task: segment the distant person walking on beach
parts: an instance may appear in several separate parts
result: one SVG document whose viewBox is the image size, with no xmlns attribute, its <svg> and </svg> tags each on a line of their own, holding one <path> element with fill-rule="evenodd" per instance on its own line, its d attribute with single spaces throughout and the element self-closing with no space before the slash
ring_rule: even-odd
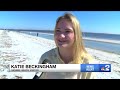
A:
<svg viewBox="0 0 120 90">
<path fill-rule="evenodd" d="M 93 62 L 93 58 L 89 55 L 85 49 L 85 47 L 83 43 L 82 37 L 82 33 L 80 27 L 79 22 L 75 16 L 74 16 L 70 13 L 66 13 L 62 16 L 61 16 L 57 19 L 55 28 L 54 33 L 54 39 L 56 44 L 56 48 L 54 48 L 51 50 L 46 52 L 42 55 L 40 59 L 39 64 L 41 64 L 45 61 L 43 60 L 47 60 L 52 64 L 88 64 Z M 82 73 L 83 72 L 45 72 L 38 78 L 41 79 L 93 79 L 94 77 L 94 73 L 90 72 L 86 72 Z"/>
<path fill-rule="evenodd" d="M 37 35 L 38 37 L 38 33 L 37 31 Z"/>
</svg>

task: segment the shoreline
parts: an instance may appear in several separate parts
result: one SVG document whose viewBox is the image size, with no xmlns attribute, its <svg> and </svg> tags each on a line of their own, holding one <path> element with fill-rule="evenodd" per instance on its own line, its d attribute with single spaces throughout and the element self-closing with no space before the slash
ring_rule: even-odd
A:
<svg viewBox="0 0 120 90">
<path fill-rule="evenodd" d="M 41 55 L 45 52 L 55 47 L 54 41 L 39 37 L 29 35 L 17 32 L 10 31 L 10 32 L 5 31 L 1 32 L 0 30 L 0 50 L 1 48 L 0 55 L 0 63 L 1 65 L 6 64 L 37 64 L 39 60 Z M 98 79 L 117 79 L 119 78 L 120 80 L 120 55 L 114 54 L 116 53 L 111 53 L 102 51 L 89 48 L 86 48 L 87 51 L 95 58 L 95 62 L 99 64 L 108 63 L 112 65 L 112 72 L 109 73 L 101 72 L 96 73 Z M 25 79 L 31 79 L 34 75 L 36 73 L 32 72 L 7 72 L 7 69 L 4 67 L 0 66 L 1 70 L 2 68 L 5 70 L 1 71 L 0 72 L 0 78 L 8 78 L 8 79 L 12 78 L 16 79 L 20 78 Z"/>
<path fill-rule="evenodd" d="M 120 41 L 116 40 L 103 39 L 94 38 L 84 37 L 83 36 L 83 40 L 87 40 L 99 42 L 102 42 L 114 44 L 119 44 L 120 46 Z M 49 33 L 44 33 L 40 32 L 40 34 L 41 34 L 54 35 Z"/>
<path fill-rule="evenodd" d="M 40 39 L 38 38 L 43 39 L 50 41 L 52 42 L 50 43 L 54 43 L 54 40 L 48 39 L 41 37 L 34 36 L 23 33 L 20 34 L 25 34 L 23 35 L 35 38 L 36 38 Z M 92 48 L 89 49 L 97 50 L 109 53 L 114 54 L 120 55 L 120 54 L 112 52 L 111 52 L 104 50 Z M 41 34 L 45 34 L 47 33 L 43 33 Z M 86 47 L 84 48 L 88 48 L 90 47 Z M 48 34 L 49 34 L 49 33 L 48 32 Z M 51 34 L 50 33 L 50 35 L 51 35 Z"/>
<path fill-rule="evenodd" d="M 120 55 L 120 52 L 114 52 L 105 50 L 94 48 L 90 47 L 86 47 L 89 48 L 94 49 L 106 52 L 110 53 L 114 53 Z M 113 43 L 112 41 L 112 43 L 108 41 L 107 42 L 103 41 L 98 41 L 87 39 L 85 39 L 89 41 L 100 42 L 113 44 L 117 44 L 120 45 L 120 44 L 116 43 Z M 52 34 L 51 34 L 47 33 L 49 35 L 54 35 Z M 43 34 L 47 35 L 46 34 L 46 33 L 42 33 Z M 48 39 L 51 40 L 53 39 Z M 23 34 L 24 34 L 24 33 L 23 32 Z M 31 36 L 32 36 L 32 35 L 31 34 Z M 40 36 L 40 38 L 41 38 L 41 37 Z M 43 37 L 42 36 L 42 38 L 43 38 Z"/>
<path fill-rule="evenodd" d="M 120 55 L 120 53 L 110 52 L 108 51 L 95 48 L 89 48 L 91 49 L 100 51 L 112 54 Z M 90 47 L 86 47 L 84 48 L 88 48 Z"/>
<path fill-rule="evenodd" d="M 85 38 L 85 37 L 82 39 L 87 40 L 99 42 L 102 42 L 114 44 L 119 44 L 120 46 L 120 41 L 116 40 L 111 40 L 105 39 L 101 39 L 89 38 Z"/>
</svg>

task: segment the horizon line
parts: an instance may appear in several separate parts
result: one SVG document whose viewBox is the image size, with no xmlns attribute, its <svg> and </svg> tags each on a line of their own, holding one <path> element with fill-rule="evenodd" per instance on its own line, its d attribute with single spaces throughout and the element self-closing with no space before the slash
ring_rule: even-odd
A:
<svg viewBox="0 0 120 90">
<path fill-rule="evenodd" d="M 32 30 L 37 31 L 41 31 L 45 32 L 48 31 L 53 32 L 55 30 L 48 29 L 50 30 L 44 29 L 20 29 L 22 28 L 18 29 L 6 29 L 0 28 L 0 30 L 8 30 L 15 31 L 13 30 L 22 31 L 34 31 Z M 89 33 L 102 34 L 109 34 L 120 35 L 120 33 L 108 33 L 96 32 L 90 32 L 84 31 L 81 33 Z"/>
</svg>

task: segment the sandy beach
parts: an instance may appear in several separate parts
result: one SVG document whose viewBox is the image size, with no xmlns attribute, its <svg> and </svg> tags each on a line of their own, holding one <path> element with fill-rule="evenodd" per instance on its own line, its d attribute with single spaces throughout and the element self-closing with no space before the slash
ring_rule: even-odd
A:
<svg viewBox="0 0 120 90">
<path fill-rule="evenodd" d="M 3 65 L 12 64 L 37 64 L 42 54 L 47 51 L 55 47 L 54 41 L 42 38 L 29 35 L 28 35 L 21 33 L 10 31 L 6 31 L 0 30 L 0 79 L 32 79 L 35 73 L 33 72 L 10 72 L 6 71 L 9 69 Z M 96 73 L 97 79 L 120 79 L 120 55 L 112 53 L 110 53 L 98 50 L 87 48 L 86 48 L 89 53 L 95 58 L 95 62 L 99 64 L 105 63 L 113 65 L 111 66 L 113 71 L 109 72 L 98 72 Z M 110 41 L 105 41 L 108 42 Z"/>
</svg>

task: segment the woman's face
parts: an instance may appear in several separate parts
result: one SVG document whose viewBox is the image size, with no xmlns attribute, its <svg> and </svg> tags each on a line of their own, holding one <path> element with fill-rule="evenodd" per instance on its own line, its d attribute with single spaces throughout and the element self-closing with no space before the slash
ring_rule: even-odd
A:
<svg viewBox="0 0 120 90">
<path fill-rule="evenodd" d="M 74 33 L 73 26 L 71 22 L 66 20 L 67 19 L 61 19 L 58 23 L 56 27 L 55 38 L 56 43 L 59 48 L 71 48 L 73 46 L 74 40 Z"/>
</svg>

